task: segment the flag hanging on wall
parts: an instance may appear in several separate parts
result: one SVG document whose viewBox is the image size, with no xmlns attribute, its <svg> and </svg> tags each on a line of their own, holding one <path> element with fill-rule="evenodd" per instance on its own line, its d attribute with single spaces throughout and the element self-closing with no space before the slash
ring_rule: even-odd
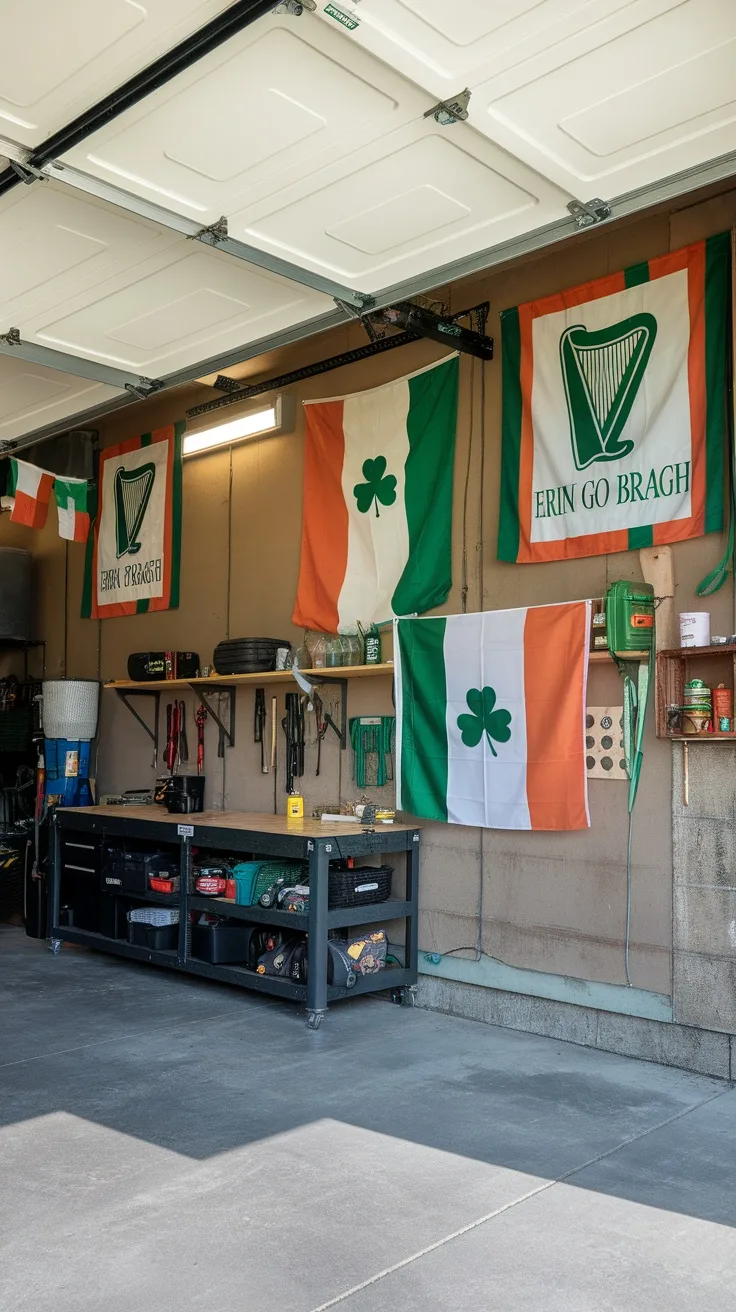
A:
<svg viewBox="0 0 736 1312">
<path fill-rule="evenodd" d="M 397 807 L 418 816 L 445 822 L 512 830 L 578 830 L 589 826 L 585 756 L 585 715 L 591 603 L 583 602 L 456 616 L 395 620 Z"/>
<path fill-rule="evenodd" d="M 457 354 L 446 360 L 376 389 L 337 399 L 305 403 L 306 435 L 303 526 L 300 573 L 293 622 L 299 626 L 329 632 L 429 610 L 445 601 L 451 587 L 451 539 L 453 474 L 459 368 Z"/>
<path fill-rule="evenodd" d="M 86 542 L 89 534 L 90 522 L 89 508 L 92 485 L 81 479 L 56 477 L 54 483 L 54 491 L 57 508 L 59 536 L 67 541 Z"/>
<path fill-rule="evenodd" d="M 104 618 L 178 607 L 181 535 L 182 441 L 185 423 L 178 423 L 135 438 L 101 452 L 98 489 L 98 512 L 93 531 L 88 540 L 82 608 L 82 617 Z"/>
<path fill-rule="evenodd" d="M 501 497 L 498 551 L 500 560 L 524 563 L 590 556 L 683 540 L 722 528 L 724 469 L 725 399 L 730 289 L 730 234 L 722 234 L 577 288 L 511 309 L 502 313 L 503 397 Z"/>
<path fill-rule="evenodd" d="M 36 466 L 22 460 L 10 457 L 10 473 L 7 490 L 9 497 L 13 498 L 10 517 L 11 521 L 35 529 L 42 529 L 46 522 L 51 493 L 54 483 L 54 475 Z"/>
</svg>

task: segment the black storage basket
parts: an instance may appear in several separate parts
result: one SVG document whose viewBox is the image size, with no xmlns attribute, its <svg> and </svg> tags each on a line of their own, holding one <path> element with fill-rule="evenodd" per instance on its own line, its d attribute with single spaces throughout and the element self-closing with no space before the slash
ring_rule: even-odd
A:
<svg viewBox="0 0 736 1312">
<path fill-rule="evenodd" d="M 350 908 L 384 902 L 390 898 L 393 868 L 388 866 L 364 867 L 344 870 L 331 868 L 329 874 L 328 897 L 328 905 L 330 909 Z"/>
</svg>

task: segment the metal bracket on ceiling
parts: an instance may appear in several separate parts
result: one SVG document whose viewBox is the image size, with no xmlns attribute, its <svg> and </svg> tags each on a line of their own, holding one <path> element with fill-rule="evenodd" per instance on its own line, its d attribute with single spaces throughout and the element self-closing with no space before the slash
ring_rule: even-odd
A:
<svg viewBox="0 0 736 1312">
<path fill-rule="evenodd" d="M 314 12 L 316 9 L 316 0 L 283 0 L 273 10 L 274 15 L 285 14 L 300 17 L 304 11 Z"/>
<path fill-rule="evenodd" d="M 433 117 L 440 126 L 449 126 L 459 121 L 466 121 L 469 116 L 468 107 L 471 94 L 470 89 L 466 87 L 463 91 L 445 101 L 441 101 L 424 113 L 423 118 Z"/>
<path fill-rule="evenodd" d="M 199 240 L 208 241 L 215 245 L 222 241 L 227 240 L 229 236 L 227 216 L 223 215 L 214 223 L 202 228 L 186 239 L 189 240 Z"/>
<path fill-rule="evenodd" d="M 44 180 L 43 177 L 37 170 L 29 168 L 17 161 L 12 159 L 8 159 L 8 166 L 24 184 L 29 185 L 40 180 Z"/>
<path fill-rule="evenodd" d="M 356 298 L 352 304 L 338 297 L 333 297 L 335 304 L 350 318 L 360 319 L 365 314 L 369 312 L 375 303 L 374 297 L 355 291 L 352 295 Z"/>
<path fill-rule="evenodd" d="M 567 205 L 568 210 L 575 220 L 578 228 L 583 229 L 607 220 L 612 216 L 612 206 L 606 201 L 600 198 L 594 198 L 586 202 L 580 202 L 572 199 Z"/>
<path fill-rule="evenodd" d="M 480 332 L 463 327 L 457 323 L 458 315 L 439 315 L 409 301 L 402 301 L 373 313 L 374 324 L 385 325 L 435 341 L 443 345 L 485 360 L 493 359 L 493 339 Z"/>
<path fill-rule="evenodd" d="M 125 382 L 124 389 L 137 399 L 143 400 L 147 399 L 157 391 L 162 389 L 164 385 L 161 380 L 147 378 L 141 375 L 136 383 Z"/>
<path fill-rule="evenodd" d="M 12 327 L 5 333 L 0 333 L 0 342 L 2 342 L 9 346 L 19 346 L 22 344 L 19 330 L 17 327 Z"/>
</svg>

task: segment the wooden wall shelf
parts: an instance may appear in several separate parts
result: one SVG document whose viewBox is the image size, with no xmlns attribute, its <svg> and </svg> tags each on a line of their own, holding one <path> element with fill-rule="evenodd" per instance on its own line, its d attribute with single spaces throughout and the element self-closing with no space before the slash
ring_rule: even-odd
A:
<svg viewBox="0 0 736 1312">
<path fill-rule="evenodd" d="M 736 644 L 719 644 L 714 646 L 667 649 L 657 652 L 656 709 L 656 731 L 658 737 L 685 743 L 704 742 L 736 743 L 736 732 L 725 733 L 683 734 L 679 728 L 672 730 L 669 726 L 669 708 L 683 706 L 685 684 L 692 675 L 691 662 L 696 662 L 702 673 L 703 662 L 708 662 L 716 672 L 710 676 L 711 687 L 721 683 L 732 690 L 736 687 Z"/>
<path fill-rule="evenodd" d="M 210 690 L 226 689 L 243 685 L 265 685 L 288 682 L 297 687 L 291 670 L 227 675 L 214 675 L 204 678 L 145 681 L 118 680 L 105 682 L 104 687 L 118 691 L 150 690 L 164 692 L 169 690 L 198 688 Z M 393 662 L 374 665 L 361 665 L 299 670 L 301 674 L 312 683 L 319 683 L 321 679 L 348 679 L 374 677 L 394 673 Z"/>
</svg>

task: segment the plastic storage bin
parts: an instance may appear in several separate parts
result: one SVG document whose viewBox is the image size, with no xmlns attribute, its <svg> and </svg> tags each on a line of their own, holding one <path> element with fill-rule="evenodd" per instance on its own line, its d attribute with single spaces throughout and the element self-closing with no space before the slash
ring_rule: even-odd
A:
<svg viewBox="0 0 736 1312">
<path fill-rule="evenodd" d="M 178 924 L 160 925 L 154 925 L 130 920 L 128 924 L 128 941 L 132 944 L 144 947 L 153 950 L 176 950 L 178 943 Z"/>
<path fill-rule="evenodd" d="M 254 927 L 238 924 L 223 924 L 210 925 L 191 925 L 191 955 L 203 961 L 215 964 L 221 964 L 237 962 L 244 963 L 248 960 Z"/>
</svg>

